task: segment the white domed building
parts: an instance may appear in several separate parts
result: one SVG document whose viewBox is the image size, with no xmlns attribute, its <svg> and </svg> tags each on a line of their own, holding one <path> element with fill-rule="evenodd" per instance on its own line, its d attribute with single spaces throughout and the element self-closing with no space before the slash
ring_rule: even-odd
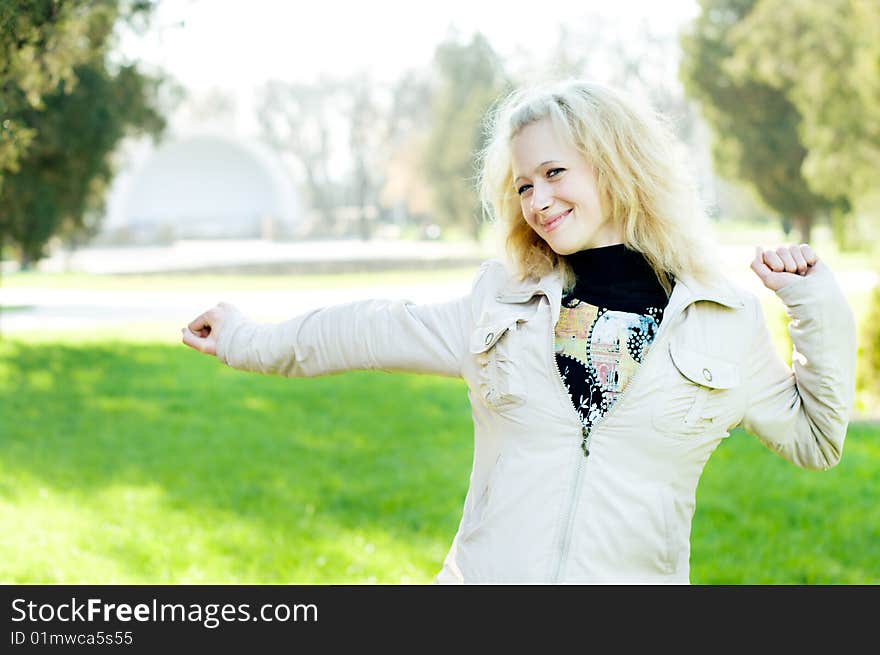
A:
<svg viewBox="0 0 880 655">
<path fill-rule="evenodd" d="M 126 159 L 127 164 L 115 178 L 107 199 L 106 214 L 97 241 L 139 243 L 167 242 L 181 239 L 254 238 L 272 239 L 295 235 L 302 211 L 293 183 L 280 157 L 263 145 L 220 132 L 202 132 L 167 137 L 155 147 L 148 141 L 136 145 Z"/>
</svg>

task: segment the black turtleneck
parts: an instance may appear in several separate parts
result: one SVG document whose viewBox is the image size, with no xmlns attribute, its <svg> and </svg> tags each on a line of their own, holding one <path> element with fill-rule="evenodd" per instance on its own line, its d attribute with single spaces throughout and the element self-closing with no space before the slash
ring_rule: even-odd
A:
<svg viewBox="0 0 880 655">
<path fill-rule="evenodd" d="M 625 389 L 652 343 L 659 327 L 668 298 L 655 273 L 642 254 L 628 249 L 622 244 L 581 251 L 567 257 L 576 277 L 575 287 L 563 296 L 559 319 L 555 327 L 556 360 L 564 384 L 584 426 L 590 428 L 608 412 Z"/>
<path fill-rule="evenodd" d="M 622 244 L 584 250 L 565 257 L 576 275 L 576 286 L 569 295 L 596 306 L 623 311 L 643 313 L 646 307 L 654 307 L 662 309 L 667 303 L 667 296 L 651 266 L 641 253 L 628 249 Z"/>
</svg>

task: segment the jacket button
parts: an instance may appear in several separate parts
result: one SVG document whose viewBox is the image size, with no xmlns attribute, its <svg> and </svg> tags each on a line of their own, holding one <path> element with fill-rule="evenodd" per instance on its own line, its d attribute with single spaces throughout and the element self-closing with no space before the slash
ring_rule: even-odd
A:
<svg viewBox="0 0 880 655">
<path fill-rule="evenodd" d="M 494 334 L 495 333 L 491 332 L 486 335 L 485 341 L 485 345 L 489 345 L 491 343 L 493 336 L 494 338 Z"/>
<path fill-rule="evenodd" d="M 707 381 L 712 381 L 712 375 L 709 369 L 708 368 L 704 368 L 702 372 L 704 377 Z"/>
</svg>

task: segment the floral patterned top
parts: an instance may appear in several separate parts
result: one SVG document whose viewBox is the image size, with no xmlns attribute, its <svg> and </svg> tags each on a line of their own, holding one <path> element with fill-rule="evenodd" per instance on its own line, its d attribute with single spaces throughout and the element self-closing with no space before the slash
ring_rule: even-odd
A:
<svg viewBox="0 0 880 655">
<path fill-rule="evenodd" d="M 620 244 L 582 251 L 568 257 L 577 279 L 574 289 L 563 295 L 561 311 L 555 327 L 555 357 L 563 382 L 584 426 L 589 429 L 612 408 L 633 377 L 651 345 L 659 328 L 668 298 L 653 270 L 642 255 Z"/>
</svg>

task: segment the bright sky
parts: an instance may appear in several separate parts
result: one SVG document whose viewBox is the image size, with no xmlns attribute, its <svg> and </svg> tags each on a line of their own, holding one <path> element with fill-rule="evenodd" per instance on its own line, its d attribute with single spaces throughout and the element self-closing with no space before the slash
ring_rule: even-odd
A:
<svg viewBox="0 0 880 655">
<path fill-rule="evenodd" d="M 409 0 L 315 0 L 307 2 L 287 0 L 160 0 L 152 31 L 144 37 L 127 37 L 122 48 L 127 55 L 161 66 L 191 89 L 218 87 L 243 91 L 271 78 L 308 81 L 320 71 L 345 75 L 367 69 L 376 80 L 390 81 L 407 69 L 424 67 L 430 62 L 433 51 L 452 25 L 465 35 L 481 30 L 500 54 L 506 55 L 518 48 L 544 52 L 556 43 L 559 23 L 571 23 L 584 27 L 590 15 L 611 19 L 622 34 L 634 29 L 640 21 L 646 21 L 655 32 L 673 32 L 698 14 L 697 0 L 504 0 L 441 0 L 425 3 Z"/>
</svg>

